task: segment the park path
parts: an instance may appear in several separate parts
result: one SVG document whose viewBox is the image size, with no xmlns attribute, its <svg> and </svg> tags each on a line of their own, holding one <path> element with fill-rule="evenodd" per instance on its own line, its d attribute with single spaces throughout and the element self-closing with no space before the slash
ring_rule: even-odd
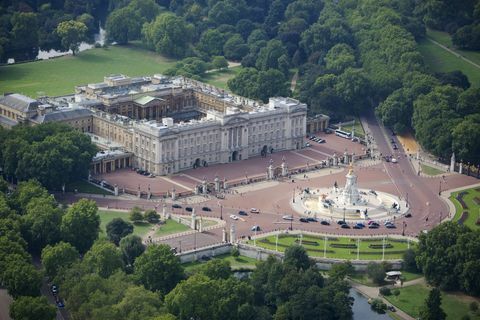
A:
<svg viewBox="0 0 480 320">
<path fill-rule="evenodd" d="M 480 69 L 480 65 L 463 56 L 455 51 L 451 49 L 432 39 L 428 37 L 427 36 L 427 40 L 429 40 L 429 41 L 443 49 L 457 57 L 462 59 L 463 60 L 479 69 Z"/>
</svg>

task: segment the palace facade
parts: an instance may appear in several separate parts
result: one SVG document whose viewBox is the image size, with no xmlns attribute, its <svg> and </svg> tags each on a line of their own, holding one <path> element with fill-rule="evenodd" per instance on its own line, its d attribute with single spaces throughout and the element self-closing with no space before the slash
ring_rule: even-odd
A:
<svg viewBox="0 0 480 320">
<path fill-rule="evenodd" d="M 230 94 L 207 84 L 182 77 L 169 78 L 161 75 L 133 78 L 122 75 L 104 77 L 104 82 L 75 87 L 74 95 L 34 100 L 18 94 L 8 94 L 0 97 L 0 123 L 7 127 L 20 123 L 36 124 L 52 121 L 64 122 L 92 136 L 92 140 L 103 149 L 123 149 L 129 157 L 129 161 L 121 160 L 117 151 L 116 161 L 109 165 L 96 165 L 92 167 L 92 173 L 114 170 L 126 164 L 159 175 L 171 174 L 184 170 L 217 163 L 225 163 L 247 159 L 252 156 L 263 155 L 282 150 L 302 149 L 307 125 L 307 106 L 292 98 L 272 97 L 267 104 Z"/>
</svg>

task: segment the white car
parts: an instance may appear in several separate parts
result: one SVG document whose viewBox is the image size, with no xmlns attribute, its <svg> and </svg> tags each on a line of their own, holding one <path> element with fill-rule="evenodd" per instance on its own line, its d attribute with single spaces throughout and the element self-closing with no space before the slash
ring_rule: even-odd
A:
<svg viewBox="0 0 480 320">
<path fill-rule="evenodd" d="M 396 158 L 391 158 L 391 162 L 393 163 L 397 163 L 398 162 Z"/>
<path fill-rule="evenodd" d="M 282 218 L 282 219 L 291 221 L 294 220 L 293 216 L 291 215 L 284 215 Z"/>
<path fill-rule="evenodd" d="M 231 217 L 230 218 L 234 220 L 238 220 L 239 219 L 238 216 L 237 216 L 233 214 L 229 216 Z"/>
<path fill-rule="evenodd" d="M 260 231 L 261 230 L 260 226 L 256 225 L 252 227 L 251 230 L 252 231 Z"/>
<path fill-rule="evenodd" d="M 252 213 L 257 213 L 258 214 L 259 213 L 259 209 L 255 208 L 251 208 L 250 211 Z"/>
</svg>

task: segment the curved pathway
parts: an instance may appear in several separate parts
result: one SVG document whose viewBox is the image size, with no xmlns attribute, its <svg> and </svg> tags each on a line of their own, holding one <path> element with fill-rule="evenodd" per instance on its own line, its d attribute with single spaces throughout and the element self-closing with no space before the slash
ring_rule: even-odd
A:
<svg viewBox="0 0 480 320">
<path fill-rule="evenodd" d="M 457 57 L 460 58 L 470 64 L 479 69 L 480 69 L 480 65 L 474 62 L 460 54 L 453 50 L 447 47 L 436 41 L 431 38 L 427 37 L 427 41 L 428 39 L 429 41 L 443 49 Z"/>
</svg>

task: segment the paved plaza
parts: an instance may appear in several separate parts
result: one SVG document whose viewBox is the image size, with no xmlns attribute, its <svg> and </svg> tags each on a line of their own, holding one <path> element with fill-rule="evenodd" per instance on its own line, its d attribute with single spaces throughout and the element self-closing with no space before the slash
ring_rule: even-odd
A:
<svg viewBox="0 0 480 320">
<path fill-rule="evenodd" d="M 237 238 L 279 230 L 295 229 L 337 235 L 387 235 L 391 234 L 416 236 L 424 230 L 429 230 L 451 215 L 451 211 L 444 198 L 439 196 L 439 192 L 479 183 L 477 179 L 459 174 L 447 174 L 435 177 L 424 177 L 418 175 L 412 163 L 417 160 L 405 154 L 404 149 L 392 150 L 389 141 L 391 137 L 379 126 L 373 117 L 367 117 L 366 122 L 370 135 L 374 138 L 377 154 L 390 154 L 398 159 L 398 163 L 367 160 L 357 163 L 354 169 L 358 177 L 358 188 L 363 189 L 372 189 L 392 194 L 408 202 L 412 218 L 400 217 L 395 219 L 396 229 L 387 229 L 382 225 L 377 229 L 343 229 L 334 221 L 328 226 L 316 222 L 304 223 L 299 221 L 300 215 L 292 209 L 293 198 L 299 201 L 302 189 L 309 188 L 313 190 L 334 186 L 335 181 L 341 188 L 345 184 L 347 169 L 334 167 L 321 169 L 304 174 L 295 175 L 282 181 L 267 181 L 230 188 L 223 199 L 200 195 L 193 198 L 182 198 L 176 201 L 183 209 L 175 209 L 175 213 L 189 215 L 185 210 L 187 206 L 195 208 L 197 215 L 221 218 L 225 220 L 227 230 L 235 223 Z M 139 187 L 144 191 L 150 186 L 152 192 L 165 192 L 174 188 L 179 192 L 190 190 L 204 178 L 211 182 L 217 176 L 228 181 L 244 181 L 246 177 L 265 176 L 267 167 L 271 158 L 275 166 L 280 165 L 284 157 L 290 170 L 308 165 L 314 166 L 335 153 L 342 154 L 346 150 L 350 153 L 362 154 L 364 146 L 336 136 L 323 134 L 327 142 L 323 144 L 309 142 L 312 146 L 301 150 L 281 152 L 270 154 L 265 158 L 257 157 L 237 162 L 193 169 L 172 176 L 149 178 L 140 175 L 131 170 L 118 171 L 100 177 L 109 183 L 134 189 Z M 179 249 L 186 250 L 222 242 L 222 227 L 204 232 L 175 237 L 161 241 Z M 153 198 L 152 200 L 111 196 L 103 197 L 90 196 L 95 199 L 100 207 L 128 209 L 136 205 L 145 208 L 159 208 L 165 200 L 167 208 L 171 210 L 172 199 Z M 294 221 L 285 221 L 282 215 L 294 215 Z M 73 202 L 79 196 L 70 195 L 65 198 Z M 250 208 L 259 208 L 260 214 L 250 213 Z M 247 211 L 249 216 L 241 216 L 237 213 L 241 210 Z M 255 232 L 251 230 L 254 225 L 258 225 L 261 231 Z M 204 206 L 211 208 L 211 212 L 201 211 Z M 240 218 L 234 221 L 229 217 L 234 214 Z"/>
</svg>

